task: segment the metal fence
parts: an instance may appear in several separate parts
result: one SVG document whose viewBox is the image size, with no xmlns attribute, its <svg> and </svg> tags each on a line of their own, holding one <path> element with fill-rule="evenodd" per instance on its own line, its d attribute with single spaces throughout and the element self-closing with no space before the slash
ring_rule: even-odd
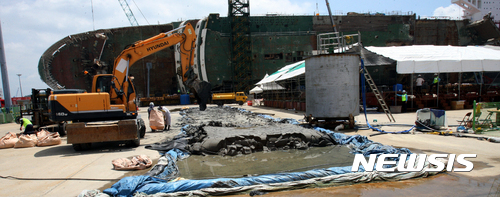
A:
<svg viewBox="0 0 500 197">
<path fill-rule="evenodd" d="M 14 118 L 20 116 L 21 112 L 20 111 L 20 106 L 12 106 L 10 110 L 8 111 L 7 112 L 6 108 L 1 108 L 0 115 L 0 124 L 9 123 L 11 123 L 15 121 Z"/>
<path fill-rule="evenodd" d="M 340 32 L 332 32 L 328 33 L 318 34 L 317 39 L 318 53 L 320 54 L 343 53 L 352 48 L 358 44 L 361 43 L 361 38 L 360 33 L 356 34 L 352 34 L 344 35 Z"/>
</svg>

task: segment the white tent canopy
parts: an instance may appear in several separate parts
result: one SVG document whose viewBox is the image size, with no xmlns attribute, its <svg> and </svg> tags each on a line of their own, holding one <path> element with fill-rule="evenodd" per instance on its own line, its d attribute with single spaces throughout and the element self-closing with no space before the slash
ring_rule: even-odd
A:
<svg viewBox="0 0 500 197">
<path fill-rule="evenodd" d="M 275 83 L 275 81 L 278 81 L 294 77 L 295 76 L 305 73 L 305 60 L 288 65 L 287 65 L 270 75 L 266 75 L 262 80 L 255 84 L 259 85 L 271 83 Z"/>
<path fill-rule="evenodd" d="M 275 80 L 276 81 L 280 81 L 292 78 L 305 73 L 305 61 L 301 61 L 296 63 L 295 63 L 293 67 L 292 67 L 285 73 Z"/>
<path fill-rule="evenodd" d="M 271 83 L 262 84 L 259 86 L 262 90 L 266 91 L 269 90 L 281 90 L 285 89 L 285 88 L 275 82 L 269 82 Z"/>
<path fill-rule="evenodd" d="M 257 86 L 255 87 L 248 92 L 251 94 L 259 94 L 263 92 L 262 88 L 261 88 Z"/>
<path fill-rule="evenodd" d="M 464 47 L 456 46 L 441 46 L 419 45 L 415 45 L 411 46 L 379 47 L 366 47 L 367 50 L 392 59 L 397 61 L 397 73 L 401 74 L 422 73 L 443 73 L 466 72 L 480 72 L 485 71 L 496 72 L 500 72 L 500 47 L 488 46 L 489 47 L 479 46 L 468 46 Z"/>
</svg>

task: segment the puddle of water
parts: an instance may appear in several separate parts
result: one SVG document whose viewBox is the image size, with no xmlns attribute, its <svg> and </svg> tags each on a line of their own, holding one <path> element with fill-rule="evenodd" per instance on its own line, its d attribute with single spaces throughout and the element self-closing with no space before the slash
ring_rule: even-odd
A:
<svg viewBox="0 0 500 197">
<path fill-rule="evenodd" d="M 217 155 L 202 156 L 198 155 L 192 155 L 186 159 L 177 162 L 180 172 L 180 176 L 187 179 L 202 179 L 228 177 L 237 177 L 252 176 L 285 172 L 300 172 L 315 169 L 334 167 L 352 166 L 354 155 L 348 152 L 350 149 L 344 146 L 329 146 L 327 147 L 312 147 L 307 150 L 300 150 L 294 149 L 278 151 L 264 152 L 258 152 L 247 155 L 229 156 L 224 157 Z"/>
</svg>

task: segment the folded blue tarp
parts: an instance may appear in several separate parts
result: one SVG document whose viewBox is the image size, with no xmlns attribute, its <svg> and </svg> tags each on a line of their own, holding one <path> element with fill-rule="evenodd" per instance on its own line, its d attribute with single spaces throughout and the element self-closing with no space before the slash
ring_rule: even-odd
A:
<svg viewBox="0 0 500 197">
<path fill-rule="evenodd" d="M 131 196 L 137 192 L 148 194 L 167 193 L 197 190 L 214 186 L 219 187 L 234 187 L 247 186 L 259 184 L 264 184 L 288 182 L 328 176 L 349 173 L 351 172 L 351 166 L 347 166 L 345 167 L 336 167 L 325 169 L 318 169 L 302 172 L 275 174 L 265 175 L 254 177 L 237 178 L 235 179 L 225 178 L 201 180 L 183 180 L 172 182 L 164 182 L 164 180 L 148 176 L 142 176 L 128 177 L 124 178 L 110 188 L 103 191 L 112 196 Z"/>
</svg>

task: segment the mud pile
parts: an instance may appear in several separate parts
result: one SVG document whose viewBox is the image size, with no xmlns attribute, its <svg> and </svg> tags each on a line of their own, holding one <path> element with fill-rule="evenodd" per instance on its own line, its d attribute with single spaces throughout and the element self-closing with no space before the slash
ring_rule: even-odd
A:
<svg viewBox="0 0 500 197">
<path fill-rule="evenodd" d="M 230 107 L 222 108 L 211 107 L 204 111 L 194 109 L 182 111 L 183 116 L 179 124 L 183 125 L 182 132 L 173 139 L 146 148 L 154 149 L 164 153 L 155 166 L 143 176 L 129 177 L 122 179 L 103 192 L 112 196 L 123 195 L 131 196 L 136 193 L 175 196 L 198 195 L 202 196 L 231 194 L 246 192 L 277 191 L 298 188 L 358 183 L 389 180 L 396 181 L 436 174 L 440 172 L 426 172 L 432 166 L 427 162 L 423 171 L 411 172 L 378 173 L 374 172 L 351 172 L 354 154 L 362 154 L 366 156 L 373 154 L 412 154 L 407 148 L 396 148 L 368 140 L 366 136 L 355 135 L 351 136 L 320 128 L 313 130 L 290 124 L 291 120 L 277 120 Z M 181 176 L 188 180 L 178 180 Z M 237 155 L 232 158 L 225 155 Z"/>
<path fill-rule="evenodd" d="M 313 146 L 317 146 L 321 147 L 335 145 L 329 136 L 315 130 L 304 128 L 300 126 L 288 123 L 293 120 L 286 119 L 281 120 L 265 118 L 261 115 L 236 108 L 226 107 L 210 107 L 203 111 L 199 111 L 197 108 L 184 110 L 178 124 L 182 124 L 184 133 L 177 136 L 172 140 L 165 143 L 154 145 L 148 148 L 159 150 L 168 150 L 175 147 L 179 149 L 188 151 L 192 154 L 217 154 L 223 156 L 227 155 L 231 156 L 245 154 L 249 154 L 261 151 L 269 151 L 293 149 L 306 149 Z"/>
</svg>

